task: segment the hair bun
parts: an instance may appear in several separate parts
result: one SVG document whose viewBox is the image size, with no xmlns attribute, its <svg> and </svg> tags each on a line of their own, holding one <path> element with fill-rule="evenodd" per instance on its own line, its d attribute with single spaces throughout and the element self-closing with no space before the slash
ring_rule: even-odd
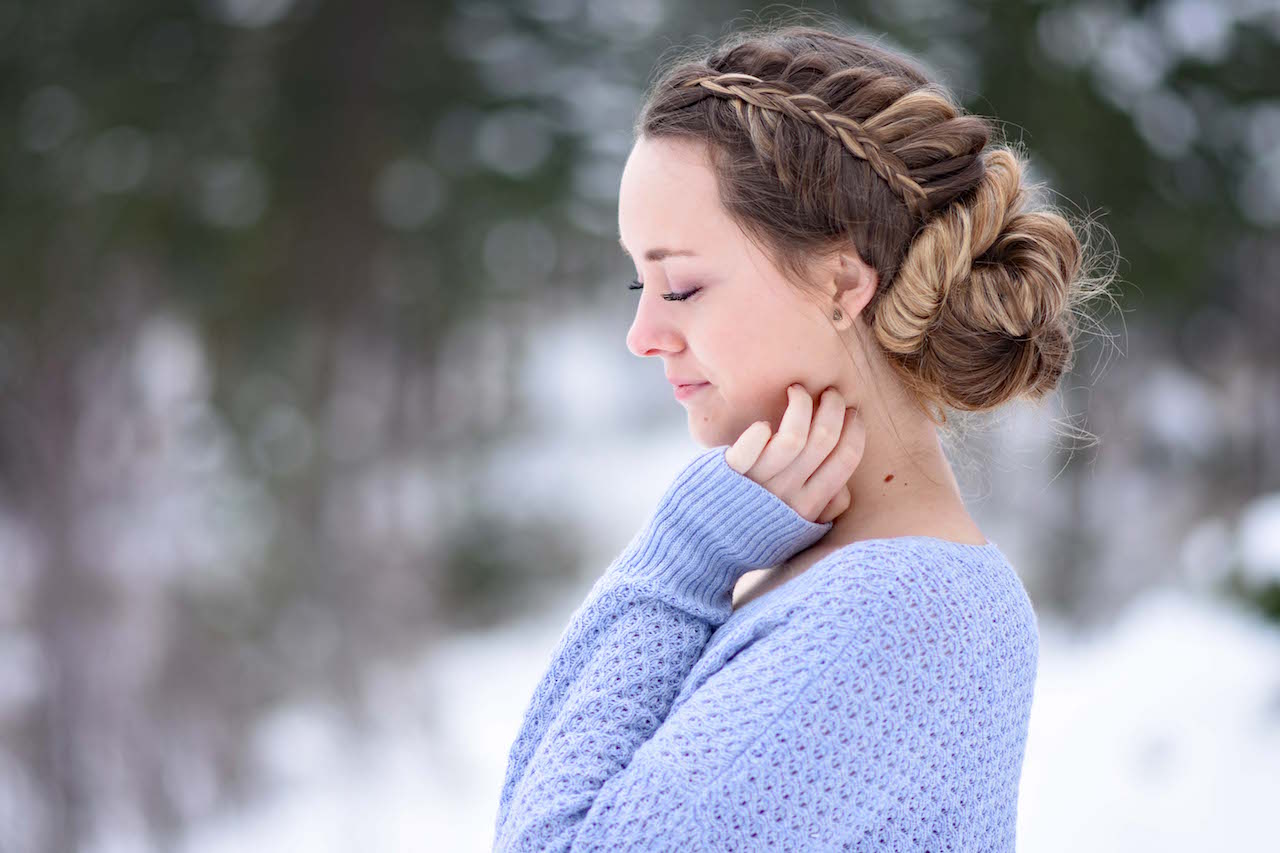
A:
<svg viewBox="0 0 1280 853">
<path fill-rule="evenodd" d="M 1038 399 L 1055 388 L 1059 378 L 1072 366 L 1076 325 L 1073 305 L 1088 295 L 1079 284 L 1083 250 L 1075 231 L 1063 216 L 1050 209 L 1030 210 L 1023 160 L 1008 147 L 996 147 L 983 152 L 984 174 L 976 186 L 928 219 L 912 241 L 898 271 L 874 308 L 874 329 L 879 342 L 902 369 L 909 383 L 922 397 L 936 399 L 953 408 L 971 411 L 992 409 L 1017 396 Z"/>
</svg>

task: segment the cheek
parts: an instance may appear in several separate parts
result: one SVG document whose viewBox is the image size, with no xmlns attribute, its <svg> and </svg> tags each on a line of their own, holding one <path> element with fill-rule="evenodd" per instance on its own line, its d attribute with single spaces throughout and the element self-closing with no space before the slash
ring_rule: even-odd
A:
<svg viewBox="0 0 1280 853">
<path fill-rule="evenodd" d="M 777 429 L 788 403 L 787 386 L 794 382 L 802 382 L 812 390 L 820 380 L 813 366 L 823 362 L 825 349 L 816 345 L 813 330 L 804 324 L 782 325 L 795 311 L 789 307 L 763 304 L 730 316 L 717 317 L 715 324 L 702 327 L 703 357 L 697 360 L 705 367 L 707 378 L 717 387 L 715 405 L 703 408 L 698 414 L 718 421 L 717 432 L 734 432 L 734 439 L 755 421 L 764 420 Z"/>
<path fill-rule="evenodd" d="M 797 374 L 790 372 L 781 372 L 776 365 L 765 362 L 735 364 L 735 370 L 723 385 L 718 387 L 721 414 L 726 424 L 726 428 L 738 435 L 756 421 L 767 420 L 776 431 L 788 404 L 786 387 L 797 379 Z"/>
</svg>

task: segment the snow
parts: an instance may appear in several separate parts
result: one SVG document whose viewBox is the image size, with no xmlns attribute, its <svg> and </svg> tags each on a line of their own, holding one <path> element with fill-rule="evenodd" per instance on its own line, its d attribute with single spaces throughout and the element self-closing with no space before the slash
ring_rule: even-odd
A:
<svg viewBox="0 0 1280 853">
<path fill-rule="evenodd" d="M 1091 637 L 1074 637 L 1041 620 L 1041 672 L 1032 714 L 1019 812 L 1019 849 L 1044 852 L 1065 851 L 1247 849 L 1270 834 L 1268 812 L 1280 789 L 1280 629 L 1231 605 L 1198 597 L 1173 586 L 1153 589 L 1134 601 L 1113 626 Z"/>
<path fill-rule="evenodd" d="M 1239 520 L 1239 543 L 1242 572 L 1247 583 L 1259 586 L 1269 583 L 1280 584 L 1280 491 L 1256 499 L 1245 508 Z"/>
<path fill-rule="evenodd" d="M 1269 810 L 1280 790 L 1280 630 L 1237 607 L 1172 584 L 1145 592 L 1107 629 L 1083 637 L 1042 615 L 1040 665 L 1020 795 L 1018 835 L 1022 852 L 1091 851 L 1245 849 L 1270 835 Z M 326 853 L 360 848 L 384 851 L 489 849 L 506 756 L 527 701 L 567 618 L 586 590 L 574 588 L 557 597 L 540 615 L 484 633 L 454 636 L 425 653 L 420 662 L 402 673 L 379 669 L 370 680 L 369 701 L 383 713 L 378 734 L 351 741 L 323 711 L 295 709 L 274 718 L 264 755 L 288 782 L 244 811 L 194 825 L 180 848 L 184 853 L 227 853 L 249 849 L 290 849 Z"/>
</svg>

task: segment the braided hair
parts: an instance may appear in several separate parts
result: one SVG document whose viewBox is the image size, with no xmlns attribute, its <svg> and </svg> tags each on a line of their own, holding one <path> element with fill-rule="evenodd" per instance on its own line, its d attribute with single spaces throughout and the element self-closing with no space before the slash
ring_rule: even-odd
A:
<svg viewBox="0 0 1280 853">
<path fill-rule="evenodd" d="M 1022 153 L 1000 140 L 995 124 L 969 113 L 912 58 L 855 34 L 802 25 L 734 33 L 715 45 L 677 60 L 651 85 L 636 125 L 637 136 L 691 138 L 705 143 L 724 208 L 773 257 L 790 282 L 813 294 L 817 289 L 808 278 L 813 259 L 851 248 L 878 274 L 879 284 L 860 316 L 919 407 L 939 425 L 946 424 L 945 408 L 980 412 L 1021 396 L 1038 399 L 1052 391 L 1073 361 L 1078 306 L 1106 287 L 1106 277 L 1092 282 L 1085 274 L 1085 247 L 1066 216 L 1044 205 L 1024 178 L 1027 166 Z"/>
<path fill-rule="evenodd" d="M 773 133 L 781 116 L 816 125 L 831 137 L 839 139 L 853 155 L 869 162 L 874 170 L 893 188 L 899 191 L 914 214 L 927 194 L 910 176 L 906 167 L 898 157 L 884 147 L 876 136 L 852 117 L 835 112 L 821 99 L 809 92 L 793 92 L 768 84 L 749 74 L 727 73 L 700 77 L 680 83 L 680 87 L 701 86 L 730 100 L 744 127 L 749 129 L 761 155 L 778 167 L 781 161 L 775 156 Z M 785 170 L 777 168 L 779 180 L 788 189 L 794 188 Z M 762 128 L 756 114 L 757 110 L 767 128 Z"/>
</svg>

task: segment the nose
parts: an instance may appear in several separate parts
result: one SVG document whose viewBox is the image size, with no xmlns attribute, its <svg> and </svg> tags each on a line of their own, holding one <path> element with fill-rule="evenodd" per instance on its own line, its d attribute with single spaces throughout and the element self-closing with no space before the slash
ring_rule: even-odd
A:
<svg viewBox="0 0 1280 853">
<path fill-rule="evenodd" d="M 626 343 L 629 350 L 638 357 L 652 356 L 664 352 L 677 352 L 683 348 L 682 336 L 663 308 L 667 306 L 657 296 L 650 300 L 642 293 L 635 317 L 626 337 Z"/>
</svg>

